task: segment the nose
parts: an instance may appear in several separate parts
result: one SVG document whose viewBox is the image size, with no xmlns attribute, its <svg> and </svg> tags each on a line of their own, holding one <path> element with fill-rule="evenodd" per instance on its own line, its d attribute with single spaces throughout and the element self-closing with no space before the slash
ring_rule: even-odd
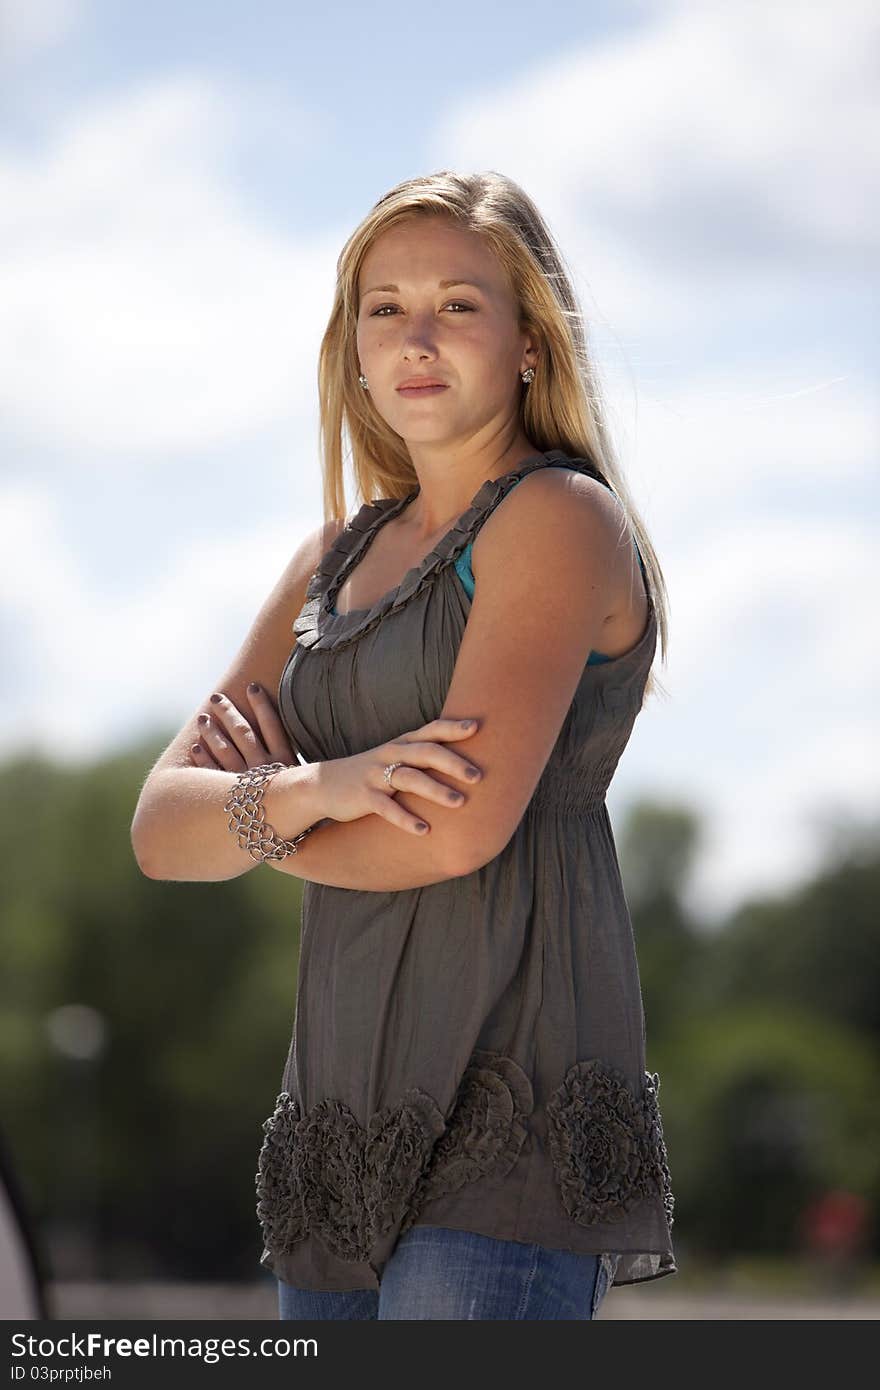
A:
<svg viewBox="0 0 880 1390">
<path fill-rule="evenodd" d="M 426 342 L 423 337 L 412 332 L 407 338 L 403 346 L 402 353 L 403 359 L 409 362 L 415 359 L 425 361 L 435 360 L 437 354 L 435 349 Z"/>
<path fill-rule="evenodd" d="M 415 313 L 410 316 L 408 331 L 404 338 L 402 350 L 405 359 L 410 360 L 415 356 L 430 360 L 436 356 L 436 352 L 431 335 L 431 318 L 426 314 L 422 319 Z"/>
</svg>

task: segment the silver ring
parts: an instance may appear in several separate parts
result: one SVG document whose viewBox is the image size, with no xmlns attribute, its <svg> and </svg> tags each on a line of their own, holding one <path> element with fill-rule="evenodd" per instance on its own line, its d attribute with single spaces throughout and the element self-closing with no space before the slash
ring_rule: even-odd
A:
<svg viewBox="0 0 880 1390">
<path fill-rule="evenodd" d="M 392 778 L 394 770 L 403 764 L 400 762 L 394 762 L 385 766 L 384 771 L 384 779 L 387 786 L 393 790 Z"/>
</svg>

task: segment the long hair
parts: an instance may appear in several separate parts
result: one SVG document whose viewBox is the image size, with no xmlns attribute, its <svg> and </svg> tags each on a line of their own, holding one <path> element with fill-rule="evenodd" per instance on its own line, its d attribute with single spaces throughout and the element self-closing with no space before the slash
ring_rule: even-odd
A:
<svg viewBox="0 0 880 1390">
<path fill-rule="evenodd" d="M 516 182 L 494 171 L 466 175 L 447 170 L 402 181 L 379 200 L 347 240 L 339 256 L 333 308 L 320 346 L 318 376 L 325 521 L 346 519 L 342 440 L 348 435 L 353 474 L 361 499 L 402 498 L 419 484 L 405 441 L 387 425 L 358 382 L 357 325 L 359 308 L 358 277 L 364 257 L 377 236 L 402 222 L 435 215 L 448 218 L 482 237 L 499 260 L 520 308 L 519 328 L 534 334 L 538 345 L 537 371 L 531 385 L 523 386 L 520 411 L 523 431 L 539 453 L 553 448 L 589 461 L 602 473 L 619 500 L 644 561 L 646 582 L 657 614 L 663 664 L 667 654 L 668 598 L 662 570 L 646 529 L 630 495 L 608 429 L 600 385 L 588 348 L 585 321 L 562 256 L 536 205 Z M 646 686 L 645 697 L 660 684 L 651 672 Z"/>
</svg>

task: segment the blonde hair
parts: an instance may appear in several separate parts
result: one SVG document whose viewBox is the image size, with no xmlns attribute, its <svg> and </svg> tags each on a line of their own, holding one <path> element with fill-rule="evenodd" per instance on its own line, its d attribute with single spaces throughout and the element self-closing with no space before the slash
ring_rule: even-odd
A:
<svg viewBox="0 0 880 1390">
<path fill-rule="evenodd" d="M 443 216 L 480 235 L 499 260 L 520 308 L 520 328 L 535 335 L 539 347 L 535 379 L 522 391 L 521 418 L 523 431 L 539 453 L 553 448 L 595 464 L 618 497 L 644 561 L 646 582 L 657 613 L 663 664 L 666 660 L 668 624 L 667 590 L 657 555 L 630 495 L 609 434 L 599 383 L 587 346 L 585 321 L 561 254 L 537 207 L 517 183 L 494 171 L 466 175 L 447 170 L 401 182 L 378 201 L 345 243 L 339 256 L 333 308 L 320 346 L 318 376 L 325 521 L 346 519 L 343 465 L 343 430 L 349 435 L 354 478 L 362 499 L 404 497 L 419 484 L 406 444 L 384 421 L 358 382 L 357 325 L 359 309 L 358 277 L 363 260 L 374 239 L 395 225 L 421 217 Z M 644 696 L 661 685 L 651 671 Z"/>
</svg>

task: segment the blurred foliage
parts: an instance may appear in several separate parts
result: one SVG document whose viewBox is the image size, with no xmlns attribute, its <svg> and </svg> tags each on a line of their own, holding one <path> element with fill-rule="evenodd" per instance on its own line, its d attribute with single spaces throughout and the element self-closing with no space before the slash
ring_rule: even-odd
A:
<svg viewBox="0 0 880 1390">
<path fill-rule="evenodd" d="M 294 1015 L 301 901 L 300 881 L 264 869 L 218 884 L 157 883 L 142 876 L 131 851 L 130 826 L 140 786 L 167 739 L 83 769 L 66 769 L 29 754 L 0 767 L 3 974 L 0 989 L 0 1081 L 5 1135 L 33 1214 L 46 1234 L 54 1277 L 75 1277 L 85 1249 L 90 1277 L 254 1278 L 261 1250 L 253 1187 L 263 1121 L 275 1103 Z M 674 1237 L 677 1249 L 712 1259 L 728 1254 L 797 1252 L 800 1216 L 808 1200 L 834 1186 L 863 1195 L 876 1212 L 880 1189 L 880 916 L 880 845 L 843 848 L 790 896 L 748 902 L 711 932 L 684 908 L 684 890 L 699 853 L 701 825 L 689 809 L 645 801 L 634 806 L 618 835 L 622 871 L 638 948 L 647 1027 L 647 1066 L 661 1074 L 660 1101 L 676 1199 Z M 79 1056 L 59 1048 L 56 1009 L 87 1005 L 103 1025 L 103 1044 Z M 71 1230 L 88 1240 L 65 1244 Z"/>
<path fill-rule="evenodd" d="M 81 770 L 63 770 L 37 758 L 20 759 L 2 768 L 3 975 L 0 996 L 0 1089 L 6 1133 L 35 1216 L 65 1228 L 86 1213 L 97 1228 L 103 1273 L 203 1275 L 211 1270 L 251 1276 L 260 1252 L 252 1195 L 263 1118 L 271 1112 L 281 1075 L 280 1042 L 291 1030 L 295 1002 L 301 883 L 264 869 L 221 883 L 161 883 L 143 877 L 132 855 L 130 827 L 141 784 L 164 744 Z M 66 1056 L 53 1047 L 48 1024 L 52 1011 L 70 1002 L 95 1008 L 106 1026 L 105 1047 L 92 1059 Z"/>
</svg>

